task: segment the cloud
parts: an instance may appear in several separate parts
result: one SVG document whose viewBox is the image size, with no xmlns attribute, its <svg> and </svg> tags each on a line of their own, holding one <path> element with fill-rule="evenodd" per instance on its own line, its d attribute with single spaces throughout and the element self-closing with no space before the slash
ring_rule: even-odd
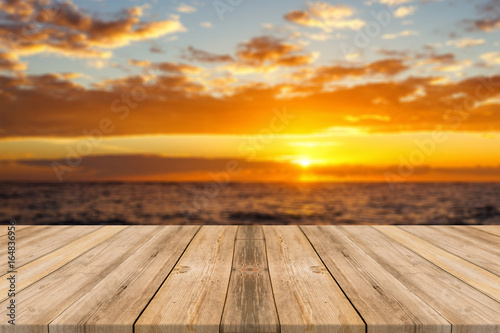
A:
<svg viewBox="0 0 500 333">
<path fill-rule="evenodd" d="M 416 6 L 401 6 L 397 8 L 393 15 L 397 18 L 401 18 L 414 14 L 417 8 Z"/>
<path fill-rule="evenodd" d="M 291 43 L 285 39 L 267 35 L 252 38 L 238 45 L 234 56 L 229 54 L 217 54 L 202 50 L 189 46 L 183 53 L 182 58 L 191 61 L 195 61 L 205 63 L 229 63 L 223 67 L 219 69 L 228 71 L 234 74 L 242 74 L 275 71 L 280 68 L 296 67 L 311 64 L 318 54 L 316 53 L 306 53 L 301 45 Z"/>
<path fill-rule="evenodd" d="M 138 60 L 132 59 L 128 61 L 129 64 L 134 66 L 141 67 L 147 67 L 151 66 L 152 62 L 150 61 L 142 60 Z"/>
<path fill-rule="evenodd" d="M 156 53 L 161 54 L 165 53 L 160 47 L 156 46 L 152 46 L 150 49 L 151 54 L 152 53 Z"/>
<path fill-rule="evenodd" d="M 470 29 L 473 30 L 481 30 L 489 32 L 497 29 L 500 28 L 500 15 L 499 17 L 491 18 L 486 18 L 474 21 L 474 28 L 476 29 Z"/>
<path fill-rule="evenodd" d="M 433 52 L 430 54 L 420 54 L 416 57 L 419 58 L 424 59 L 419 62 L 418 65 L 437 64 L 452 64 L 456 62 L 456 58 L 454 53 L 449 52 L 451 53 L 437 54 Z"/>
<path fill-rule="evenodd" d="M 433 67 L 434 72 L 435 71 L 442 72 L 458 72 L 463 70 L 463 69 L 472 65 L 471 61 L 467 59 L 465 59 L 460 61 L 456 61 L 452 63 Z"/>
<path fill-rule="evenodd" d="M 391 76 L 398 74 L 408 69 L 410 66 L 405 65 L 403 61 L 398 59 L 384 59 L 367 64 L 363 66 L 345 66 L 341 65 L 327 66 L 322 66 L 316 69 L 314 74 L 308 81 L 309 83 L 322 84 L 337 81 L 349 77 L 357 77 L 370 76 L 380 74 Z"/>
<path fill-rule="evenodd" d="M 268 161 L 248 161 L 243 158 L 211 158 L 193 157 L 189 158 L 169 157 L 154 155 L 91 155 L 84 158 L 79 166 L 63 173 L 64 180 L 69 181 L 102 180 L 132 180 L 211 181 L 215 182 L 223 179 L 228 181 L 269 180 L 299 180 L 305 171 L 298 166 L 292 163 Z M 399 165 L 385 165 L 379 166 L 342 164 L 340 165 L 310 165 L 305 174 L 312 176 L 320 176 L 341 179 L 367 179 L 384 181 L 387 174 L 392 174 L 397 182 L 399 173 Z M 54 162 L 60 165 L 66 165 L 66 160 L 22 159 L 23 160 L 0 161 L 0 180 L 19 180 L 58 181 L 52 166 Z M 405 181 L 438 179 L 452 181 L 468 179 L 495 179 L 500 180 L 500 166 L 456 167 L 434 167 L 427 165 L 414 167 L 413 175 Z"/>
<path fill-rule="evenodd" d="M 213 26 L 214 25 L 210 22 L 206 21 L 207 22 L 201 22 L 200 25 L 201 27 L 208 28 L 212 28 Z"/>
<path fill-rule="evenodd" d="M 27 69 L 27 65 L 24 63 L 20 62 L 18 57 L 15 53 L 9 52 L 0 52 L 0 70 L 3 71 L 13 71 L 15 72 L 20 71 L 24 71 Z"/>
<path fill-rule="evenodd" d="M 299 11 L 297 10 L 291 11 L 283 17 L 288 21 L 300 25 L 308 27 L 320 28 L 326 32 L 329 32 L 336 29 L 347 29 L 358 30 L 364 26 L 365 22 L 360 19 L 351 19 L 355 11 L 351 7 L 344 5 L 334 5 L 324 2 L 311 2 L 306 11 Z"/>
<path fill-rule="evenodd" d="M 180 3 L 178 7 L 177 6 L 177 11 L 181 13 L 193 13 L 197 11 L 197 9 L 196 8 L 185 3 Z"/>
<path fill-rule="evenodd" d="M 420 34 L 416 31 L 410 30 L 406 30 L 393 34 L 384 34 L 382 37 L 382 39 L 395 39 L 401 37 L 413 36 L 417 36 Z"/>
<path fill-rule="evenodd" d="M 35 12 L 35 6 L 40 6 L 40 1 L 33 1 L 13 0 L 4 1 L 0 2 L 0 11 L 1 11 L 9 15 L 9 17 L 18 17 L 22 19 L 26 19 L 31 17 Z"/>
<path fill-rule="evenodd" d="M 487 65 L 493 66 L 496 65 L 500 65 L 500 52 L 497 51 L 491 52 L 483 54 L 479 57 L 487 63 Z"/>
<path fill-rule="evenodd" d="M 485 43 L 485 40 L 481 38 L 480 39 L 466 38 L 462 38 L 464 39 L 447 41 L 445 45 L 453 45 L 458 48 L 467 48 L 473 46 L 480 45 Z"/>
<path fill-rule="evenodd" d="M 207 63 L 211 63 L 230 62 L 234 61 L 234 58 L 230 55 L 225 54 L 223 55 L 213 53 L 202 50 L 189 46 L 183 55 L 183 58 L 190 61 L 195 61 Z"/>
<path fill-rule="evenodd" d="M 451 53 L 437 54 L 433 51 L 429 54 L 418 54 L 417 57 L 421 59 L 416 64 L 416 66 L 434 65 L 432 68 L 433 71 L 442 72 L 458 72 L 472 65 L 471 61 L 467 59 L 460 60 L 456 59 L 455 54 Z"/>
<path fill-rule="evenodd" d="M 476 6 L 477 12 L 484 17 L 473 20 L 464 20 L 464 22 L 467 26 L 467 30 L 471 31 L 475 31 L 480 30 L 489 32 L 500 28 L 500 0 L 489 0 L 485 3 L 483 3 Z"/>
<path fill-rule="evenodd" d="M 102 118 L 110 118 L 116 126 L 113 135 L 123 135 L 193 133 L 245 134 L 258 133 L 274 117 L 273 110 L 280 105 L 287 105 L 299 121 L 290 123 L 285 129 L 285 133 L 305 133 L 318 132 L 333 126 L 353 126 L 346 116 L 359 119 L 356 125 L 367 130 L 388 132 L 430 130 L 439 125 L 462 131 L 489 131 L 500 130 L 500 105 L 494 100 L 500 96 L 500 76 L 470 78 L 465 80 L 436 83 L 437 76 L 419 78 L 413 77 L 397 81 L 387 80 L 359 80 L 356 85 L 344 86 L 339 85 L 329 90 L 324 89 L 326 85 L 349 77 L 366 78 L 383 75 L 389 77 L 401 72 L 408 66 L 403 61 L 394 59 L 383 59 L 376 62 L 352 67 L 339 65 L 319 68 L 301 78 L 274 85 L 257 82 L 234 84 L 234 79 L 228 76 L 224 82 L 204 82 L 195 77 L 190 77 L 190 68 L 177 63 L 163 63 L 165 72 L 158 70 L 155 76 L 134 75 L 101 82 L 89 88 L 85 88 L 60 75 L 53 74 L 16 77 L 0 76 L 0 102 L 2 126 L 0 130 L 0 137 L 61 136 L 77 136 L 98 126 Z M 224 90 L 231 84 L 231 93 L 223 96 L 213 96 L 212 84 Z M 362 118 L 366 114 L 383 116 L 391 121 Z M 283 94 L 283 88 L 291 93 L 285 97 L 277 98 Z M 471 106 L 465 112 L 463 105 Z M 471 115 L 463 119 L 464 112 Z M 490 103 L 481 103 L 487 99 Z"/>
<path fill-rule="evenodd" d="M 398 6 L 404 4 L 413 2 L 413 0 L 369 0 L 366 2 L 369 6 L 370 5 L 374 3 L 378 3 L 383 4 L 389 6 Z"/>
<path fill-rule="evenodd" d="M 175 133 L 251 133 L 258 131 L 277 103 L 286 103 L 298 109 L 305 120 L 286 129 L 291 132 L 319 131 L 333 124 L 340 126 L 353 125 L 347 119 L 359 119 L 356 125 L 374 131 L 428 130 L 444 122 L 443 115 L 449 108 L 451 102 L 461 103 L 456 94 L 463 93 L 464 98 L 476 98 L 474 88 L 461 89 L 467 81 L 443 81 L 438 71 L 459 71 L 472 63 L 468 60 L 457 60 L 454 53 L 436 53 L 434 47 L 426 47 L 423 52 L 381 50 L 386 57 L 376 61 L 356 64 L 344 62 L 316 67 L 303 65 L 312 62 L 313 55 L 305 52 L 302 45 L 293 43 L 286 39 L 270 36 L 258 36 L 238 45 L 234 55 L 216 54 L 190 47 L 185 51 L 184 59 L 212 64 L 222 64 L 215 72 L 188 62 L 154 62 L 147 60 L 131 59 L 129 64 L 147 69 L 140 75 L 132 75 L 96 82 L 91 87 L 81 87 L 65 77 L 28 75 L 17 77 L 0 76 L 0 105 L 2 120 L 1 137 L 46 135 L 63 136 L 79 135 L 83 129 L 92 129 L 104 117 L 117 116 L 116 109 L 129 109 L 130 117 L 118 123 L 115 135 Z M 496 88 L 488 94 L 493 102 L 487 105 L 474 104 L 474 120 L 463 123 L 461 130 L 481 130 L 497 127 L 500 120 L 494 96 L 498 94 Z M 233 75 L 245 70 L 251 73 L 282 69 L 273 82 Z M 122 99 L 147 86 L 146 95 L 138 102 L 127 102 Z M 428 77 L 410 77 L 403 79 L 399 75 L 413 67 L 422 73 L 433 73 Z M 376 115 L 391 121 L 381 121 L 363 115 Z M 495 62 L 497 55 L 493 54 L 481 58 Z M 34 126 L 27 124 L 25 119 L 31 119 Z M 253 115 L 251 120 L 245 119 L 248 114 Z"/>
<path fill-rule="evenodd" d="M 202 72 L 203 70 L 202 68 L 191 65 L 179 63 L 171 62 L 162 62 L 154 64 L 154 67 L 161 71 L 166 73 L 177 74 L 198 74 Z"/>
<path fill-rule="evenodd" d="M 39 13 L 35 11 L 32 15 L 41 17 L 34 29 L 23 17 L 11 15 L 0 23 L 0 45 L 4 48 L 13 50 L 20 55 L 29 55 L 49 52 L 71 57 L 92 58 L 111 58 L 111 53 L 109 49 L 124 46 L 134 42 L 157 38 L 170 34 L 186 31 L 178 16 L 171 15 L 169 19 L 160 21 L 141 21 L 145 7 L 132 7 L 115 14 L 112 19 L 107 20 L 88 14 L 83 10 L 79 10 L 77 6 L 69 2 L 64 2 L 55 7 L 42 8 Z"/>
<path fill-rule="evenodd" d="M 265 71 L 274 70 L 280 67 L 293 67 L 311 64 L 316 55 L 312 53 L 304 54 L 301 46 L 289 43 L 283 39 L 271 36 L 259 36 L 238 45 L 236 55 L 238 63 L 227 68 L 232 68 L 236 73 L 248 71 Z"/>
<path fill-rule="evenodd" d="M 270 175 L 274 176 L 279 175 L 284 176 L 297 174 L 297 167 L 287 163 L 260 161 L 248 161 L 242 158 L 237 159 L 219 158 L 192 158 L 164 157 L 156 155 L 91 155 L 82 159 L 81 165 L 71 171 L 63 174 L 65 180 L 83 180 L 87 179 L 100 180 L 126 180 L 146 178 L 154 176 L 158 179 L 185 180 L 214 180 L 218 178 L 210 178 L 210 174 L 215 176 L 228 170 L 228 165 L 232 166 L 233 181 L 238 180 L 253 179 L 250 177 Z M 37 176 L 41 174 L 44 180 L 51 181 L 58 181 L 57 177 L 52 168 L 53 162 L 66 165 L 65 159 L 57 160 L 31 159 L 33 160 L 4 161 L 0 160 L 0 168 L 2 175 L 11 173 L 11 170 L 25 167 L 38 168 Z M 23 176 L 32 177 L 33 172 Z"/>
</svg>

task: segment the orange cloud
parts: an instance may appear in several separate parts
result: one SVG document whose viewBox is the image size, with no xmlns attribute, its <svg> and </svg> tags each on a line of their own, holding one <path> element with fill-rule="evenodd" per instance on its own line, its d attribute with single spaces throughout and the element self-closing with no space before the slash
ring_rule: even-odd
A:
<svg viewBox="0 0 500 333">
<path fill-rule="evenodd" d="M 27 65 L 24 63 L 20 62 L 18 57 L 15 53 L 9 52 L 0 52 L 0 70 L 9 71 L 23 71 L 27 69 Z"/>
<path fill-rule="evenodd" d="M 324 2 L 311 2 L 306 11 L 299 11 L 297 10 L 291 11 L 284 16 L 286 20 L 302 26 L 320 28 L 325 31 L 329 32 L 335 29 L 345 29 L 347 28 L 355 30 L 362 28 L 365 24 L 365 22 L 359 19 L 351 19 L 350 17 L 354 14 L 354 10 L 350 7 L 343 5 L 334 5 Z"/>
<path fill-rule="evenodd" d="M 500 129 L 499 105 L 497 101 L 500 94 L 500 76 L 470 78 L 460 81 L 435 84 L 436 77 L 408 78 L 400 81 L 368 82 L 349 87 L 338 86 L 325 92 L 323 85 L 348 75 L 391 75 L 404 69 L 404 63 L 391 60 L 385 60 L 353 68 L 342 67 L 318 70 L 314 81 L 309 77 L 304 80 L 275 85 L 256 83 L 234 86 L 230 95 L 222 96 L 212 96 L 213 81 L 197 81 L 183 73 L 174 73 L 164 76 L 160 73 L 156 77 L 132 76 L 105 81 L 91 89 L 87 89 L 59 75 L 49 74 L 40 76 L 28 75 L 21 77 L 0 76 L 0 104 L 2 108 L 2 126 L 0 130 L 0 137 L 29 136 L 80 136 L 84 130 L 95 128 L 103 118 L 110 118 L 116 125 L 112 135 L 195 133 L 212 133 L 243 134 L 258 133 L 268 123 L 277 105 L 286 106 L 299 120 L 288 125 L 283 133 L 309 133 L 323 131 L 333 126 L 352 126 L 352 119 L 357 119 L 356 126 L 367 131 L 385 131 L 389 132 L 431 130 L 437 127 L 462 131 L 492 131 Z M 218 82 L 226 88 L 234 80 Z M 285 97 L 281 97 L 284 88 L 292 93 Z"/>
<path fill-rule="evenodd" d="M 21 55 L 28 55 L 46 52 L 51 52 L 73 57 L 89 57 L 108 58 L 112 55 L 108 49 L 127 45 L 133 42 L 156 38 L 170 34 L 187 31 L 180 22 L 178 16 L 172 15 L 168 20 L 147 22 L 139 20 L 143 15 L 143 7 L 132 7 L 118 14 L 118 18 L 109 20 L 102 20 L 80 10 L 70 2 L 61 3 L 57 6 L 42 8 L 38 12 L 34 10 L 36 2 L 32 2 L 31 11 L 24 9 L 26 15 L 20 16 L 13 14 L 9 16 L 7 20 L 0 25 L 0 42 L 3 47 L 14 50 Z M 12 13 L 11 6 L 2 6 L 0 10 Z M 37 24 L 34 29 L 29 19 L 36 20 Z M 25 17 L 29 12 L 32 17 Z"/>
</svg>

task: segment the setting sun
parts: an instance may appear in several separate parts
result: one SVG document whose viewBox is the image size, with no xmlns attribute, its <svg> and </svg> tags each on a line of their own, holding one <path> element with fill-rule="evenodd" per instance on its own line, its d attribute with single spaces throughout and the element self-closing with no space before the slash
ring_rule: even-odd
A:
<svg viewBox="0 0 500 333">
<path fill-rule="evenodd" d="M 306 159 L 298 159 L 300 160 L 295 160 L 294 163 L 298 164 L 304 168 L 306 168 L 310 166 L 312 162 L 310 161 L 312 160 Z"/>
</svg>

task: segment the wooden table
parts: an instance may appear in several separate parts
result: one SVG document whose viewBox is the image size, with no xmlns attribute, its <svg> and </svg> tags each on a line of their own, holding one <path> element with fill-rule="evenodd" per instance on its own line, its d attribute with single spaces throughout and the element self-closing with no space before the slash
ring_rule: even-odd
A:
<svg viewBox="0 0 500 333">
<path fill-rule="evenodd" d="M 500 332 L 500 226 L 183 226 L 17 226 L 16 234 L 15 326 L 8 324 L 9 316 L 1 315 L 0 332 L 138 332 L 395 332 L 469 332 L 473 333 Z M 7 226 L 0 229 L 1 270 L 0 289 L 1 307 L 5 314 L 10 303 L 7 258 Z"/>
</svg>

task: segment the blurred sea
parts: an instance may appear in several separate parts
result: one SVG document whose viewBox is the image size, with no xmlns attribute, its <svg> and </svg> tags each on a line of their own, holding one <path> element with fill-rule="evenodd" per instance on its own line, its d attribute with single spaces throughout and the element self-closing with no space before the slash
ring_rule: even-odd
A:
<svg viewBox="0 0 500 333">
<path fill-rule="evenodd" d="M 500 224 L 500 183 L 415 183 L 399 184 L 393 190 L 386 183 L 232 183 L 228 184 L 204 183 L 64 183 L 60 184 L 30 183 L 0 183 L 0 222 L 5 225 L 12 218 L 19 224 L 67 224 L 71 225 L 90 224 L 331 224 Z"/>
</svg>

